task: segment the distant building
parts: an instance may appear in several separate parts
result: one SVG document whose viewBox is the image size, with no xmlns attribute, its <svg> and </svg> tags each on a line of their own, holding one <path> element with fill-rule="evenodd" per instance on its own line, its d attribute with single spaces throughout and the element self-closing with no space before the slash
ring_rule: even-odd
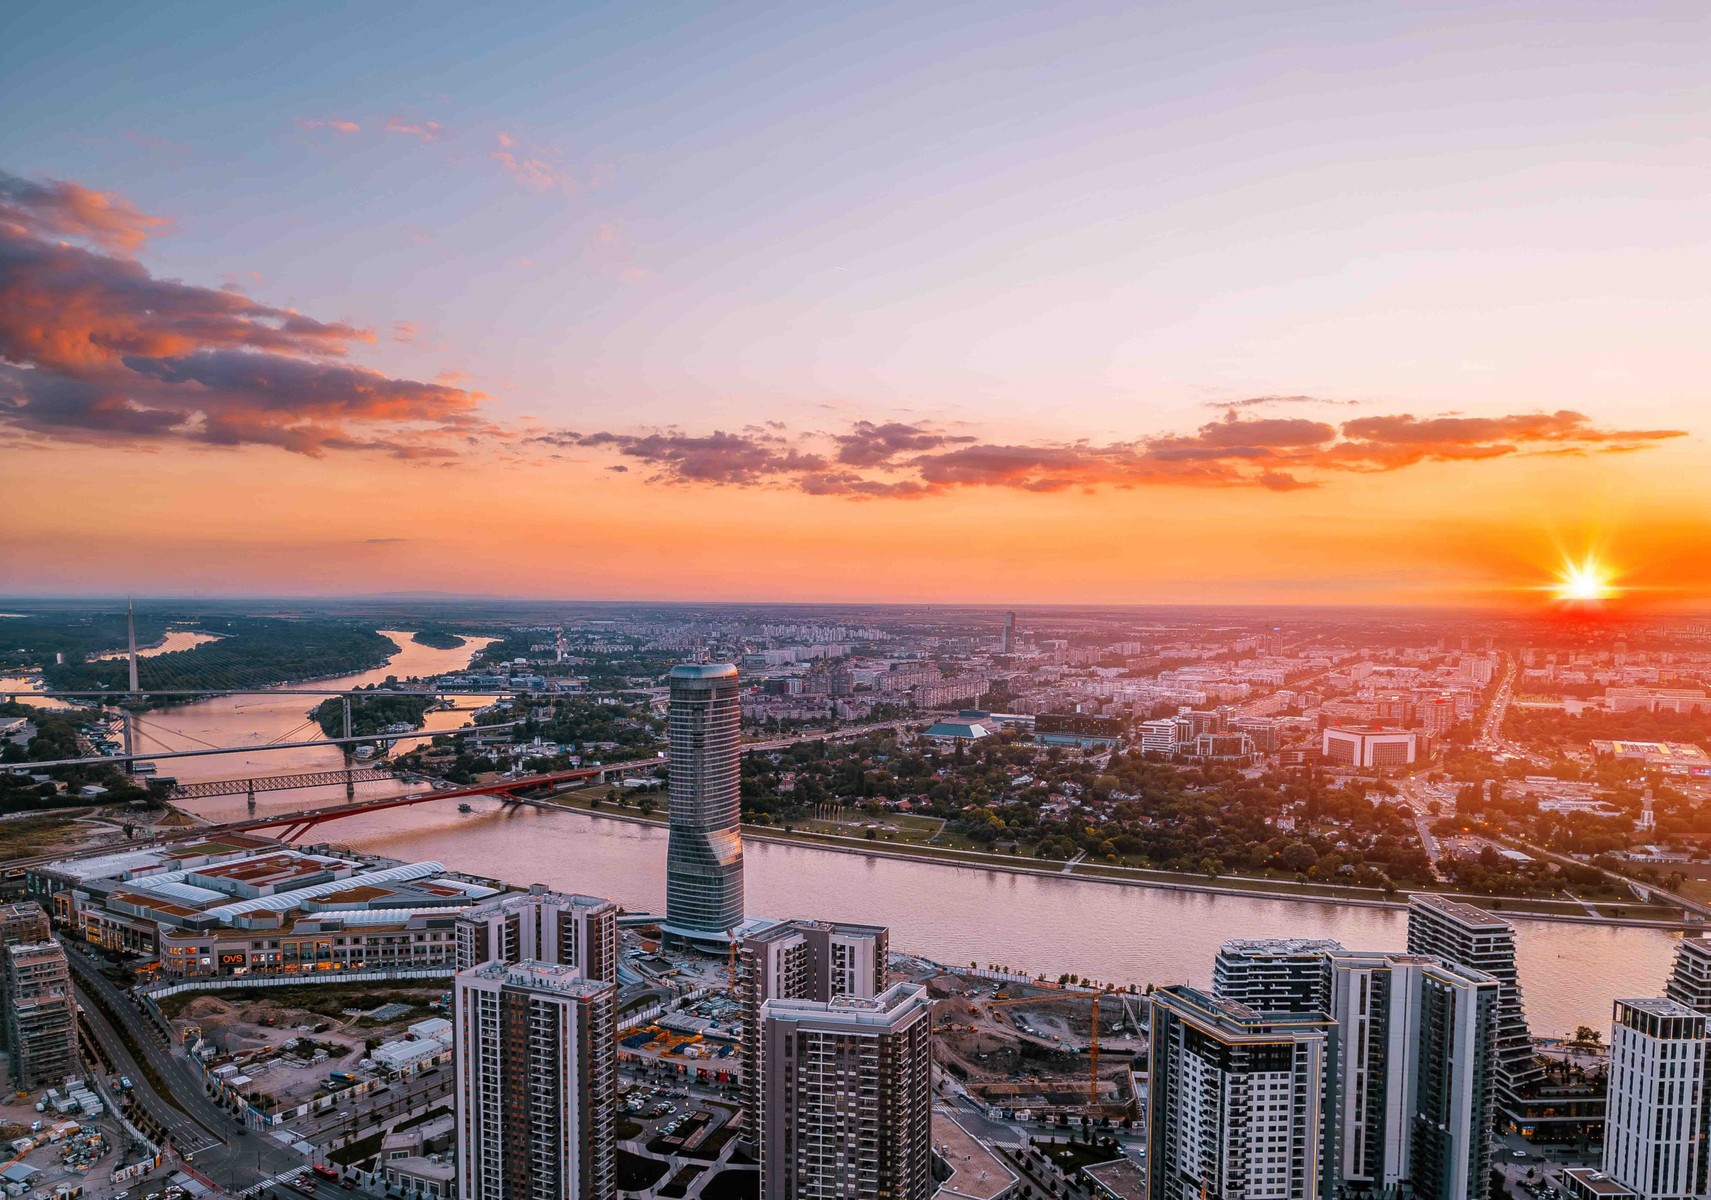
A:
<svg viewBox="0 0 1711 1200">
<path fill-rule="evenodd" d="M 1361 768 L 1381 768 L 1407 765 L 1415 762 L 1418 747 L 1417 736 L 1414 731 L 1381 726 L 1332 726 L 1325 729 L 1322 736 L 1322 754 L 1327 764 Z"/>
<path fill-rule="evenodd" d="M 1015 627 L 1016 615 L 1013 610 L 1006 613 L 1001 641 L 1001 654 L 1010 655 L 1015 654 Z"/>
<path fill-rule="evenodd" d="M 1656 769 L 1672 774 L 1682 774 L 1702 777 L 1711 776 L 1711 755 L 1697 744 L 1678 742 L 1651 742 L 1620 740 L 1596 739 L 1588 742 L 1594 756 L 1638 763 L 1649 769 Z"/>
<path fill-rule="evenodd" d="M 1170 755 L 1174 754 L 1177 748 L 1178 728 L 1174 717 L 1145 721 L 1139 725 L 1140 749 L 1145 753 L 1149 752 Z"/>
<path fill-rule="evenodd" d="M 1148 1127 L 1149 1196 L 1154 1200 L 1190 1200 L 1202 1196 L 1262 1196 L 1279 1200 L 1310 1200 L 1331 1195 L 1333 1155 L 1323 1111 L 1336 1057 L 1336 1026 L 1324 1013 L 1266 1013 L 1183 986 L 1169 986 L 1151 996 L 1150 1092 Z"/>
<path fill-rule="evenodd" d="M 805 920 L 783 921 L 743 937 L 741 947 L 744 1024 L 744 1096 L 750 1139 L 757 1139 L 761 1073 L 759 1065 L 761 1010 L 768 1000 L 804 1000 L 825 1004 L 839 996 L 870 999 L 884 990 L 890 932 L 886 927 Z"/>
<path fill-rule="evenodd" d="M 65 1076 L 81 1072 L 75 998 L 65 950 L 57 941 L 48 941 L 11 945 L 4 950 L 5 990 L 9 1003 L 4 1016 L 14 1084 L 19 1090 L 28 1091 L 59 1083 Z"/>
<path fill-rule="evenodd" d="M 1457 710 L 1455 700 L 1445 695 L 1428 700 L 1419 706 L 1418 721 L 1420 728 L 1431 734 L 1440 736 L 1450 731 L 1457 721 Z"/>
<path fill-rule="evenodd" d="M 669 674 L 670 808 L 666 918 L 660 929 L 669 942 L 725 944 L 743 920 L 743 861 L 740 828 L 740 706 L 737 668 L 729 664 L 678 664 Z"/>
<path fill-rule="evenodd" d="M 1247 734 L 1238 732 L 1200 734 L 1193 743 L 1192 755 L 1195 759 L 1212 762 L 1239 763 L 1250 763 L 1256 755 L 1254 744 Z"/>
<path fill-rule="evenodd" d="M 456 926 L 456 970 L 469 970 L 490 961 L 513 963 L 531 961 L 576 966 L 586 979 L 617 983 L 617 906 L 606 899 L 553 892 L 538 884 L 525 893 L 513 893 L 471 907 L 458 915 Z"/>
<path fill-rule="evenodd" d="M 584 979 L 575 967 L 553 964 L 492 962 L 457 975 L 454 982 L 458 1194 L 462 1200 L 612 1200 L 616 1195 L 616 989 L 612 984 Z"/>
<path fill-rule="evenodd" d="M 1617 999 L 1611 1040 L 1609 1103 L 1602 1162 L 1604 1174 L 1630 1189 L 1639 1200 L 1683 1200 L 1704 1195 L 1707 1187 L 1707 1103 L 1708 1033 L 1706 1016 L 1669 999 Z"/>
<path fill-rule="evenodd" d="M 870 999 L 839 997 L 829 1001 L 767 1000 L 761 1013 L 759 1068 L 761 1084 L 758 1116 L 761 1200 L 926 1200 L 938 1189 L 932 1175 L 931 1106 L 932 1000 L 923 986 L 901 982 Z"/>
<path fill-rule="evenodd" d="M 1037 716 L 1034 727 L 1036 740 L 1045 745 L 1115 746 L 1121 741 L 1124 731 L 1123 721 L 1116 718 L 1080 713 L 1044 713 Z"/>
<path fill-rule="evenodd" d="M 981 721 L 959 717 L 958 718 L 936 722 L 925 731 L 923 736 L 933 741 L 952 742 L 969 742 L 981 740 L 992 735 L 992 731 Z"/>
<path fill-rule="evenodd" d="M 1231 732 L 1245 734 L 1251 739 L 1254 750 L 1269 755 L 1278 749 L 1280 742 L 1280 728 L 1276 720 L 1269 717 L 1259 716 L 1255 717 L 1241 717 L 1230 720 L 1229 725 Z"/>
<path fill-rule="evenodd" d="M 1418 715 L 1417 705 L 1411 696 L 1389 695 L 1379 697 L 1374 703 L 1374 716 L 1378 724 L 1402 728 L 1412 727 L 1416 724 Z"/>
</svg>

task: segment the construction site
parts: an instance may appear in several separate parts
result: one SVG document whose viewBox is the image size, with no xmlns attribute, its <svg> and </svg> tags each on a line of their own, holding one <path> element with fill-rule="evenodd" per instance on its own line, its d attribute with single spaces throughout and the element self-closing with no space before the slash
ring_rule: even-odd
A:
<svg viewBox="0 0 1711 1200">
<path fill-rule="evenodd" d="M 1138 1117 L 1137 1071 L 1144 1075 L 1147 1049 L 1145 999 L 1133 993 L 1069 988 L 1038 982 L 999 981 L 955 971 L 946 971 L 924 979 L 935 999 L 934 1024 L 939 1065 L 958 1080 L 969 1095 L 1016 1119 L 1071 1121 L 1083 1118 L 1118 1122 Z"/>
</svg>

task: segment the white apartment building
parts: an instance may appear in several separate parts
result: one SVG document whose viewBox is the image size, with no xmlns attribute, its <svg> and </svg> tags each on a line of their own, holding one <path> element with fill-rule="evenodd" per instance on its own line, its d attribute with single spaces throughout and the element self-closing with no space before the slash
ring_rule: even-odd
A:
<svg viewBox="0 0 1711 1200">
<path fill-rule="evenodd" d="M 1604 1173 L 1632 1191 L 1639 1200 L 1696 1200 L 1704 1194 L 1707 1182 L 1705 1131 L 1708 1033 L 1706 1016 L 1670 999 L 1617 999 L 1610 1055 L 1610 1081 L 1603 1162 Z"/>
</svg>

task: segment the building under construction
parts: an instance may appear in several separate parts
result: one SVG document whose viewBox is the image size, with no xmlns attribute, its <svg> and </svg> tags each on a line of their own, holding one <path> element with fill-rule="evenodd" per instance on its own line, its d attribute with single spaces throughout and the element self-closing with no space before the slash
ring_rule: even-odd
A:
<svg viewBox="0 0 1711 1200">
<path fill-rule="evenodd" d="M 76 1007 L 69 967 L 63 948 L 57 942 L 47 941 L 7 946 L 4 960 L 5 992 L 10 1001 L 4 1015 L 15 1087 L 27 1091 L 54 1084 L 80 1071 Z"/>
</svg>

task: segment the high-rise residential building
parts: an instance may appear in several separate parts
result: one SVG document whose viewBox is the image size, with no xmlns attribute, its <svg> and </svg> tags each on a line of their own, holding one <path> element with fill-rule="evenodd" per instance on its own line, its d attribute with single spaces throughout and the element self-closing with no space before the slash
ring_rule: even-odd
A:
<svg viewBox="0 0 1711 1200">
<path fill-rule="evenodd" d="M 1687 936 L 1679 943 L 1671 973 L 1665 987 L 1665 995 L 1670 999 L 1698 1012 L 1711 1015 L 1711 940 L 1701 936 Z"/>
<path fill-rule="evenodd" d="M 1345 949 L 1339 942 L 1327 939 L 1236 939 L 1222 943 L 1215 957 L 1212 992 L 1216 998 L 1243 1004 L 1261 1012 L 1330 1012 L 1328 957 Z"/>
<path fill-rule="evenodd" d="M 783 999 L 827 1003 L 840 996 L 867 1000 L 884 991 L 889 935 L 887 927 L 803 920 L 782 921 L 744 937 L 741 946 L 744 1017 L 744 1095 L 750 1139 L 758 1137 L 760 1071 L 758 1063 L 762 1007 L 768 1000 Z"/>
<path fill-rule="evenodd" d="M 1711 1042 L 1706 1015 L 1668 998 L 1617 1000 L 1614 1005 L 1614 1025 L 1610 1043 L 1610 1082 L 1602 1171 L 1642 1200 L 1696 1200 L 1707 1192 L 1707 1125 L 1711 1115 L 1711 1096 L 1708 1092 Z"/>
<path fill-rule="evenodd" d="M 9 946 L 52 941 L 52 932 L 47 913 L 34 900 L 0 905 L 0 954 Z M 0 963 L 0 1014 L 9 1011 L 11 1006 L 3 963 Z M 7 1023 L 0 1019 L 0 1048 L 9 1045 Z"/>
<path fill-rule="evenodd" d="M 602 898 L 554 892 L 537 883 L 528 892 L 507 894 L 475 905 L 459 914 L 456 924 L 456 970 L 468 970 L 490 961 L 509 963 L 532 961 L 576 966 L 586 979 L 617 983 L 617 905 Z"/>
<path fill-rule="evenodd" d="M 1001 643 L 1001 652 L 1007 656 L 1015 653 L 1015 627 L 1016 615 L 1013 610 L 1006 613 Z"/>
<path fill-rule="evenodd" d="M 585 979 L 574 966 L 533 962 L 493 962 L 457 974 L 454 983 L 458 1195 L 463 1200 L 612 1200 L 616 1195 L 616 989 L 612 983 Z"/>
<path fill-rule="evenodd" d="M 932 999 L 921 985 L 900 982 L 870 999 L 839 997 L 827 1002 L 775 998 L 763 1004 L 759 1034 L 759 1147 L 761 1200 L 927 1200 L 938 1187 L 932 1176 L 931 1107 Z"/>
<path fill-rule="evenodd" d="M 1483 1200 L 1488 1195 L 1495 1106 L 1493 1059 L 1501 1000 L 1501 984 L 1488 974 L 1452 963 L 1434 963 L 1419 970 L 1417 990 L 1410 993 L 1410 1005 L 1417 1005 L 1414 1070 L 1415 1084 L 1408 1173 L 1413 1195 L 1423 1200 Z"/>
<path fill-rule="evenodd" d="M 1328 955 L 1330 1012 L 1337 1025 L 1339 1053 L 1330 1119 L 1335 1125 L 1336 1180 L 1345 1190 L 1391 1192 L 1404 1188 L 1420 1200 L 1478 1200 L 1487 1194 L 1492 1114 L 1491 1046 L 1495 1031 L 1499 986 L 1494 978 L 1426 956 L 1379 952 L 1341 952 Z"/>
<path fill-rule="evenodd" d="M 678 664 L 669 674 L 670 808 L 666 918 L 660 929 L 668 941 L 679 944 L 724 944 L 743 920 L 743 869 L 740 827 L 740 705 L 737 667 L 729 664 Z"/>
<path fill-rule="evenodd" d="M 1333 1094 L 1337 1036 L 1335 1023 L 1323 1013 L 1262 1013 L 1246 1005 L 1215 998 L 1193 988 L 1172 985 L 1151 996 L 1150 1090 L 1148 1137 L 1148 1189 L 1153 1200 L 1193 1200 L 1201 1196 L 1247 1196 L 1289 1200 L 1330 1197 L 1334 1179 L 1333 1124 L 1324 1120 L 1326 1097 Z"/>
<path fill-rule="evenodd" d="M 8 1004 L 4 1017 L 15 1087 L 27 1091 L 58 1083 L 66 1076 L 80 1071 L 76 1004 L 69 966 L 62 945 L 53 941 L 19 943 L 5 948 L 3 966 Z"/>
<path fill-rule="evenodd" d="M 1495 1088 L 1498 1127 L 1551 1120 L 1548 1115 L 1528 1114 L 1526 1101 L 1543 1080 L 1543 1070 L 1535 1061 L 1516 965 L 1514 929 L 1509 922 L 1485 910 L 1440 896 L 1415 894 L 1410 900 L 1407 939 L 1408 953 L 1438 956 L 1447 962 L 1479 971 L 1497 980 L 1499 987 L 1495 1041 Z M 1558 1105 L 1565 1119 L 1585 1119 L 1588 1114 L 1573 1113 L 1571 1105 Z"/>
</svg>

